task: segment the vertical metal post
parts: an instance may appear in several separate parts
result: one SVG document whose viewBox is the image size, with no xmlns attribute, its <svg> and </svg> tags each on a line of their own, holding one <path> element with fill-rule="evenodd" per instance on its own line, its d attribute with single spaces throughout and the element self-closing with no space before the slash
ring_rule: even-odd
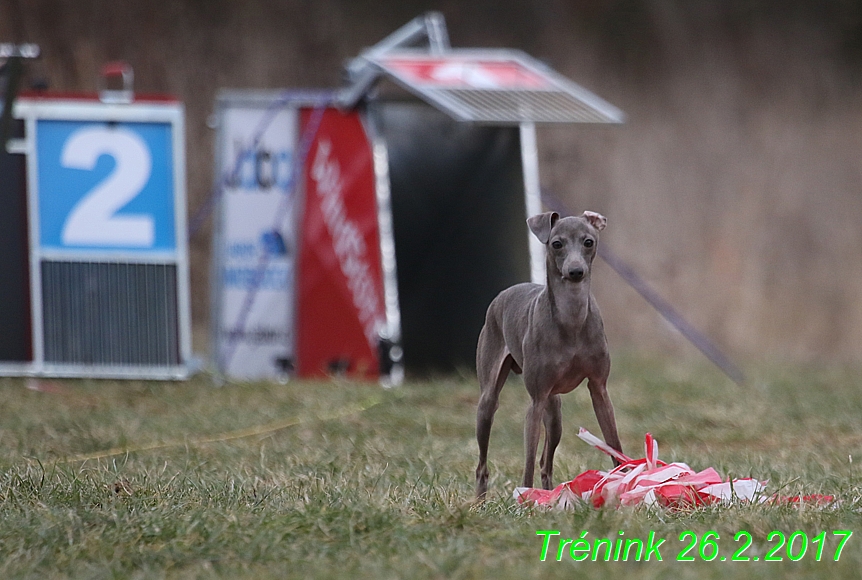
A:
<svg viewBox="0 0 862 580">
<path fill-rule="evenodd" d="M 32 343 L 32 352 L 33 356 L 31 372 L 41 373 L 44 363 L 44 346 L 42 284 L 41 265 L 41 247 L 39 227 L 39 209 L 38 205 L 39 193 L 38 170 L 36 150 L 37 136 L 37 126 L 36 119 L 32 116 L 26 116 L 25 123 L 27 155 L 26 160 L 27 167 L 28 213 L 30 240 L 30 267 Z"/>
<path fill-rule="evenodd" d="M 374 137 L 372 142 L 379 232 L 380 240 L 381 262 L 383 273 L 384 297 L 386 328 L 380 337 L 392 343 L 390 354 L 392 361 L 392 369 L 384 386 L 398 386 L 403 380 L 404 373 L 403 362 L 403 353 L 401 345 L 401 325 L 394 236 L 391 202 L 391 193 L 389 177 L 388 150 L 382 138 Z"/>
<path fill-rule="evenodd" d="M 215 159 L 214 167 L 212 225 L 210 274 L 209 343 L 210 347 L 209 360 L 215 383 L 221 384 L 225 378 L 221 359 L 222 303 L 221 286 L 224 267 L 224 260 L 222 248 L 224 220 L 223 211 L 224 203 L 223 196 L 227 171 L 233 170 L 224 166 L 226 144 L 221 136 L 225 122 L 225 109 L 223 101 L 218 96 L 215 101 L 215 109 L 213 115 L 214 125 L 209 125 L 217 129 L 214 139 Z"/>
<path fill-rule="evenodd" d="M 185 367 L 183 373 L 187 373 L 192 356 L 191 317 L 191 289 L 187 222 L 186 203 L 187 205 L 185 142 L 185 121 L 184 106 L 180 105 L 177 111 L 172 114 L 173 120 L 171 131 L 174 174 L 174 204 L 176 247 L 176 287 L 178 294 L 176 298 L 179 329 L 179 363 Z"/>
<path fill-rule="evenodd" d="M 536 132 L 534 123 L 520 123 L 520 134 L 522 165 L 524 180 L 526 214 L 527 218 L 542 212 L 541 190 L 539 176 L 538 154 Z M 528 232 L 530 260 L 531 282 L 543 285 L 546 281 L 545 258 L 545 249 L 539 240 Z"/>
</svg>

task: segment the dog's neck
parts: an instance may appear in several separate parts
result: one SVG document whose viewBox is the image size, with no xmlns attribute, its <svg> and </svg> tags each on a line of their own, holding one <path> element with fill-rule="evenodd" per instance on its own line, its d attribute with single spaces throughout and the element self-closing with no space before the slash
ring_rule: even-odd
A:
<svg viewBox="0 0 862 580">
<path fill-rule="evenodd" d="M 586 322 L 590 312 L 590 273 L 580 282 L 576 283 L 569 280 L 565 280 L 555 267 L 553 263 L 549 260 L 546 266 L 547 275 L 545 292 L 550 305 L 550 312 L 560 326 L 576 330 L 582 328 Z"/>
</svg>

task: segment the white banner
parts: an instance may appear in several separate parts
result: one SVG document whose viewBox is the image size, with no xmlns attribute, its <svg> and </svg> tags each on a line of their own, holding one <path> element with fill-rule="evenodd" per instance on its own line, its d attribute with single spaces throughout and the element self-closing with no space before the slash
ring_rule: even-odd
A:
<svg viewBox="0 0 862 580">
<path fill-rule="evenodd" d="M 292 177 L 298 121 L 297 109 L 289 106 L 270 112 L 266 103 L 259 105 L 223 102 L 219 123 L 217 163 L 223 186 L 219 209 L 214 256 L 218 279 L 213 288 L 216 331 L 217 366 L 226 376 L 247 380 L 283 377 L 288 363 L 293 361 L 295 233 L 293 211 L 295 187 Z"/>
</svg>

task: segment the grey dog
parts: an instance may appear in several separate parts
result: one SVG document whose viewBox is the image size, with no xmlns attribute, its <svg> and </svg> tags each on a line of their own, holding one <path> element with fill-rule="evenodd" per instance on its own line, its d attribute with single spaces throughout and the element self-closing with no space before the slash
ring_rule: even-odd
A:
<svg viewBox="0 0 862 580">
<path fill-rule="evenodd" d="M 572 391 L 586 378 L 596 416 L 606 443 L 621 452 L 612 403 L 606 389 L 610 360 L 601 315 L 590 290 L 591 267 L 598 248 L 599 233 L 607 224 L 606 218 L 598 213 L 586 211 L 582 216 L 561 218 L 556 212 L 543 213 L 527 219 L 530 230 L 546 247 L 547 285 L 527 283 L 515 285 L 501 292 L 490 304 L 477 346 L 477 370 L 481 392 L 478 405 L 476 434 L 479 448 L 479 461 L 476 471 L 476 496 L 481 499 L 486 495 L 488 480 L 487 452 L 494 415 L 498 407 L 499 394 L 510 371 L 523 375 L 525 386 L 532 400 L 526 415 L 524 433 L 526 458 L 522 486 L 533 487 L 535 460 L 542 422 L 545 428 L 545 442 L 540 464 L 543 488 L 552 489 L 553 457 L 562 433 L 560 395 Z"/>
</svg>

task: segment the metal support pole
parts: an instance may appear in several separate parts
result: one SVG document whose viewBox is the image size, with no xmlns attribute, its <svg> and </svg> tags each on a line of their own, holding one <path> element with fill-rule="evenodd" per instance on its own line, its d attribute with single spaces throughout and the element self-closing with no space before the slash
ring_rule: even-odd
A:
<svg viewBox="0 0 862 580">
<path fill-rule="evenodd" d="M 542 212 L 542 202 L 539 176 L 538 153 L 535 125 L 531 123 L 521 123 L 520 128 L 520 133 L 522 164 L 524 182 L 526 213 L 527 218 Z M 545 284 L 546 280 L 545 255 L 545 249 L 541 242 L 527 231 L 529 245 L 531 280 L 535 284 Z"/>
</svg>

